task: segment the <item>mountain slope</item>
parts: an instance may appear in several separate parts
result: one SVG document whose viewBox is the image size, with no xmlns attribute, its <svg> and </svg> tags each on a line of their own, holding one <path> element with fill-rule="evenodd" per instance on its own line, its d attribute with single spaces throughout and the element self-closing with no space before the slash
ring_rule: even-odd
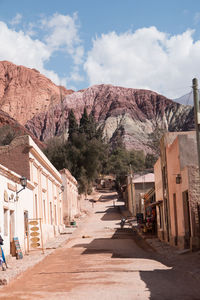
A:
<svg viewBox="0 0 200 300">
<path fill-rule="evenodd" d="M 18 121 L 19 123 L 23 125 L 36 114 L 40 112 L 47 111 L 49 108 L 49 106 L 53 106 L 60 101 L 61 93 L 64 98 L 64 96 L 73 92 L 62 87 L 56 86 L 51 80 L 47 78 L 38 71 L 34 69 L 30 69 L 23 66 L 18 66 L 10 62 L 6 61 L 0 61 L 0 109 L 8 113 L 12 117 Z"/>
<path fill-rule="evenodd" d="M 187 123 L 188 128 L 193 128 L 193 119 L 191 113 L 192 108 L 189 106 L 185 106 L 168 99 L 152 91 L 118 87 L 110 85 L 96 85 L 86 89 L 66 96 L 63 102 L 58 104 L 47 111 L 34 116 L 32 119 L 27 122 L 26 127 L 38 138 L 43 141 L 53 136 L 67 131 L 67 120 L 69 109 L 73 109 L 76 116 L 79 120 L 85 106 L 89 114 L 92 112 L 96 120 L 104 129 L 104 133 L 108 140 L 113 140 L 118 133 L 120 133 L 127 148 L 129 149 L 133 148 L 137 150 L 143 150 L 148 153 L 152 151 L 148 144 L 149 135 L 153 133 L 157 128 L 164 129 L 171 131 L 178 131 L 183 129 L 188 130 L 183 126 Z"/>
</svg>

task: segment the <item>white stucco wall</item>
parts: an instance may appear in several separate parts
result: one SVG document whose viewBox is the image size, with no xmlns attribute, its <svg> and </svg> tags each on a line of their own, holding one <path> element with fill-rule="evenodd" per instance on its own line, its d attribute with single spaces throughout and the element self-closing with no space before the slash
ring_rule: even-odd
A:
<svg viewBox="0 0 200 300">
<path fill-rule="evenodd" d="M 80 208 L 78 204 L 78 198 L 79 200 L 78 193 L 77 182 L 76 180 L 67 169 L 64 169 L 60 171 L 62 178 L 62 182 L 64 187 L 63 198 L 63 213 L 64 223 L 67 225 L 72 221 L 74 220 L 75 216 L 79 214 L 80 212 Z"/>
<path fill-rule="evenodd" d="M 20 176 L 15 173 L 10 171 L 4 167 L 0 165 L 0 181 L 1 185 L 0 194 L 0 233 L 4 241 L 3 248 L 6 256 L 10 254 L 10 241 L 11 237 L 18 237 L 19 239 L 20 245 L 23 252 L 27 250 L 27 241 L 25 236 L 24 223 L 24 211 L 27 211 L 29 218 L 33 218 L 33 195 L 32 191 L 33 185 L 32 187 L 29 181 L 28 187 L 21 191 L 18 195 L 18 201 L 16 198 L 16 192 L 20 190 L 22 187 L 19 183 Z M 12 234 L 10 231 L 12 223 Z M 11 215 L 12 213 L 13 219 L 13 223 Z M 7 219 L 5 215 L 6 210 Z M 17 191 L 14 191 L 15 187 Z"/>
<path fill-rule="evenodd" d="M 37 206 L 35 200 L 34 205 L 34 217 L 41 218 L 42 220 L 42 227 L 44 243 L 48 240 L 59 234 L 63 227 L 63 196 L 61 192 L 61 188 L 62 182 L 61 175 L 37 146 L 30 137 L 29 139 L 29 143 L 32 147 L 29 152 L 30 170 L 31 170 L 30 179 L 35 186 L 34 193 L 37 198 Z"/>
</svg>

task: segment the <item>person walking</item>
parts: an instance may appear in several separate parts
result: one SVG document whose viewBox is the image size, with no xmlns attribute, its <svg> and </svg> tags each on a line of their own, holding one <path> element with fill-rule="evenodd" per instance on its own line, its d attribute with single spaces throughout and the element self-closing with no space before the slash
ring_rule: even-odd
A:
<svg viewBox="0 0 200 300">
<path fill-rule="evenodd" d="M 4 252 L 2 247 L 3 243 L 3 239 L 1 235 L 0 236 L 0 249 L 1 251 L 0 256 L 1 254 L 0 259 L 0 264 L 2 267 L 2 271 L 5 271 L 6 269 L 7 268 L 8 268 L 5 257 Z M 4 266 L 5 263 L 6 268 Z"/>
</svg>

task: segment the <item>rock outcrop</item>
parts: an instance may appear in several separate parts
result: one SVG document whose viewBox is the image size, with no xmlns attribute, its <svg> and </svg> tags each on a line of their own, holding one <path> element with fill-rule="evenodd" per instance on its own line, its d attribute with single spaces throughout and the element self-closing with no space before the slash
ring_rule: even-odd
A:
<svg viewBox="0 0 200 300">
<path fill-rule="evenodd" d="M 47 111 L 51 105 L 53 106 L 61 101 L 61 97 L 64 97 L 68 94 L 70 94 L 74 92 L 63 87 L 57 86 L 50 80 L 43 75 L 38 71 L 34 69 L 27 68 L 23 66 L 18 66 L 14 64 L 7 61 L 0 61 L 0 109 L 8 113 L 12 117 L 17 120 L 20 124 L 24 125 L 27 121 L 33 118 L 35 114 Z"/>
<path fill-rule="evenodd" d="M 186 106 L 176 103 L 169 99 L 152 91 L 118 87 L 110 85 L 96 85 L 86 89 L 66 96 L 63 102 L 58 104 L 47 111 L 34 116 L 32 119 L 27 122 L 26 126 L 39 140 L 44 141 L 55 135 L 59 135 L 64 132 L 67 133 L 67 119 L 69 110 L 73 109 L 76 117 L 79 121 L 85 106 L 89 114 L 92 112 L 98 124 L 104 128 L 104 133 L 108 140 L 114 140 L 118 133 L 120 133 L 127 148 L 129 149 L 133 148 L 137 150 L 143 150 L 148 153 L 152 151 L 148 144 L 149 135 L 153 133 L 157 128 L 164 129 L 171 131 L 176 131 L 187 130 L 185 123 L 191 129 L 193 126 L 193 118 L 191 118 L 191 106 Z"/>
</svg>

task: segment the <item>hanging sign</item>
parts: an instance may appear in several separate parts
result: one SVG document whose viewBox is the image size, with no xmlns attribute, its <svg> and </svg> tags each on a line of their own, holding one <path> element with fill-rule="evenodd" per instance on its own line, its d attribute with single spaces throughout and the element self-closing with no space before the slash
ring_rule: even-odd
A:
<svg viewBox="0 0 200 300">
<path fill-rule="evenodd" d="M 42 244 L 42 249 L 44 252 L 43 245 L 41 229 L 41 220 L 39 219 L 31 219 L 33 220 L 29 220 L 29 231 L 30 237 L 29 242 L 30 240 L 30 246 L 35 249 L 41 246 Z"/>
</svg>

